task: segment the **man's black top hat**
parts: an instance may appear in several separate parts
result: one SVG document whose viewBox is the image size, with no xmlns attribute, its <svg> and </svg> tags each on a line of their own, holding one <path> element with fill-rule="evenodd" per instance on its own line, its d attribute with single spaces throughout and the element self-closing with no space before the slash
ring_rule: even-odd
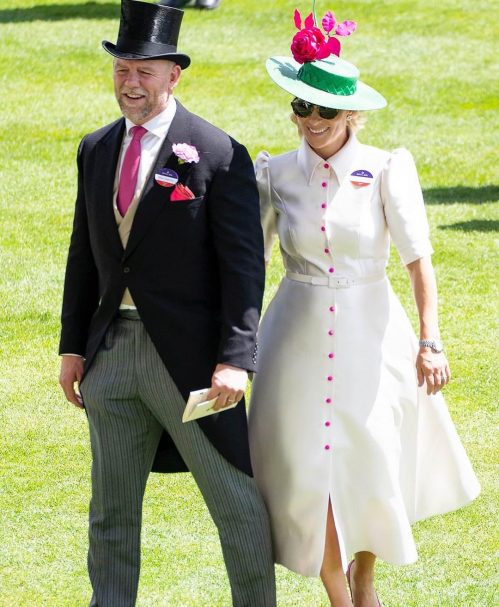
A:
<svg viewBox="0 0 499 607">
<path fill-rule="evenodd" d="M 102 42 L 103 48 L 113 56 L 124 59 L 167 59 L 176 63 L 183 69 L 187 68 L 191 62 L 189 56 L 177 52 L 177 44 L 180 27 L 184 11 L 167 6 L 134 0 L 122 0 L 120 24 L 118 38 L 116 45 L 106 40 Z"/>
</svg>

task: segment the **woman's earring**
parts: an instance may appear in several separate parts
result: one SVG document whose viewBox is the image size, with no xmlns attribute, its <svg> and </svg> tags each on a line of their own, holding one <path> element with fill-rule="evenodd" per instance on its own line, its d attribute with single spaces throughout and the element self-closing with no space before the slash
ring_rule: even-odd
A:
<svg viewBox="0 0 499 607">
<path fill-rule="evenodd" d="M 349 114 L 346 116 L 346 120 L 349 121 L 351 120 L 353 115 L 351 114 Z"/>
</svg>

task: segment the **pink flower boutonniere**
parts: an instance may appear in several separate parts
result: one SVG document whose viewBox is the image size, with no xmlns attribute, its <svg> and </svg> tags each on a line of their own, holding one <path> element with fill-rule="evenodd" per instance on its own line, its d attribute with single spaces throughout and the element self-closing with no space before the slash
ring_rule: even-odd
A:
<svg viewBox="0 0 499 607">
<path fill-rule="evenodd" d="M 198 163 L 200 159 L 199 154 L 195 146 L 190 145 L 186 143 L 177 143 L 172 145 L 173 153 L 177 156 L 179 160 L 179 164 L 188 163 Z"/>
<path fill-rule="evenodd" d="M 295 27 L 299 30 L 295 35 L 292 41 L 291 47 L 291 51 L 295 60 L 301 64 L 327 58 L 332 54 L 340 56 L 341 45 L 339 41 L 333 34 L 337 36 L 349 36 L 356 30 L 356 22 L 348 20 L 338 24 L 332 12 L 328 11 L 324 16 L 321 22 L 324 33 L 319 29 L 315 15 L 315 1 L 314 4 L 314 13 L 307 16 L 302 25 L 302 18 L 299 11 L 295 8 L 294 17 Z"/>
</svg>

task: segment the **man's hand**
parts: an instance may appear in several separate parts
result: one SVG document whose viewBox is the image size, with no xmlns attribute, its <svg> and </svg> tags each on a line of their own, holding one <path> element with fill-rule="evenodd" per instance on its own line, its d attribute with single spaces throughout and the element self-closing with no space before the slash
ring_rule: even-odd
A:
<svg viewBox="0 0 499 607">
<path fill-rule="evenodd" d="M 218 396 L 218 397 L 213 409 L 218 410 L 238 402 L 243 398 L 247 383 L 248 376 L 246 370 L 224 364 L 218 364 L 212 377 L 212 383 L 211 388 L 206 396 L 206 400 L 210 400 Z"/>
<path fill-rule="evenodd" d="M 82 399 L 79 393 L 75 392 L 75 383 L 79 383 L 82 379 L 84 367 L 84 361 L 83 357 L 71 355 L 62 355 L 61 360 L 61 369 L 59 378 L 59 382 L 63 390 L 67 400 L 80 409 L 84 408 Z"/>
</svg>

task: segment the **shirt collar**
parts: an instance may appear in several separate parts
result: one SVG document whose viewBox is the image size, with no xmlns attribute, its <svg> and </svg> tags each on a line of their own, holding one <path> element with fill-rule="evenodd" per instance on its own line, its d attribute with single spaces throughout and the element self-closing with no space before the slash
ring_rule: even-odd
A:
<svg viewBox="0 0 499 607">
<path fill-rule="evenodd" d="M 176 102 L 173 96 L 171 96 L 167 106 L 164 110 L 142 125 L 150 133 L 162 139 L 166 136 L 170 127 L 176 112 Z M 126 124 L 126 133 L 130 135 L 130 129 L 136 125 L 127 118 L 125 118 Z"/>
<path fill-rule="evenodd" d="M 309 145 L 304 137 L 302 137 L 300 146 L 298 150 L 297 161 L 307 180 L 310 186 L 317 169 L 325 163 L 328 163 L 334 171 L 340 184 L 348 174 L 357 152 L 360 145 L 354 133 L 349 129 L 349 137 L 347 141 L 337 153 L 325 160 L 315 153 Z"/>
</svg>

